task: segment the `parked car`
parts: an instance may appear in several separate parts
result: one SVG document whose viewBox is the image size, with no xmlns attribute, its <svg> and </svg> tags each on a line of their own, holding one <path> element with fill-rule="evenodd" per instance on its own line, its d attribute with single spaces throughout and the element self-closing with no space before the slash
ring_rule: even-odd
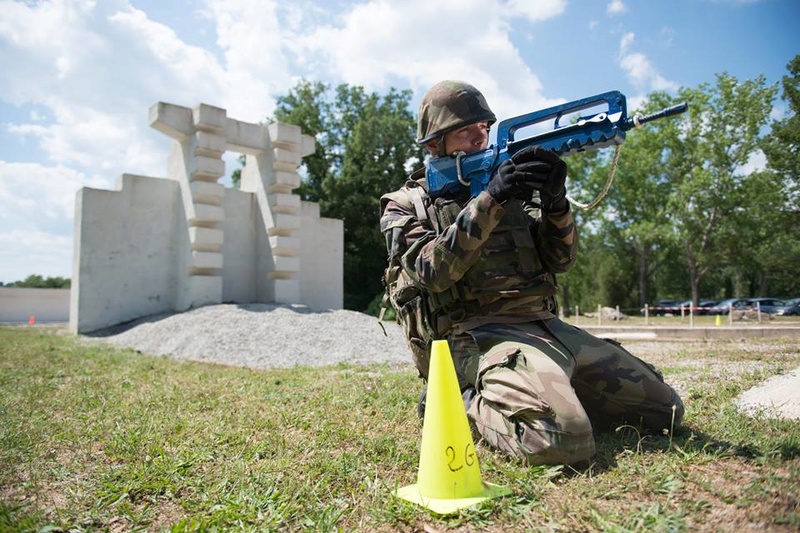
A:
<svg viewBox="0 0 800 533">
<path fill-rule="evenodd" d="M 678 305 L 684 307 L 684 312 L 688 314 L 690 309 L 692 310 L 692 314 L 697 315 L 702 315 L 709 314 L 710 309 L 719 302 L 716 300 L 699 300 L 697 307 L 692 307 L 692 300 L 686 300 Z"/>
<path fill-rule="evenodd" d="M 729 298 L 721 301 L 709 309 L 708 314 L 713 315 L 727 315 L 732 307 L 735 310 L 742 310 L 748 308 L 747 299 L 741 298 Z"/>
<path fill-rule="evenodd" d="M 783 301 L 783 305 L 775 309 L 775 315 L 783 315 L 785 310 L 796 305 L 800 304 L 800 298 L 791 298 Z"/>
<path fill-rule="evenodd" d="M 800 316 L 800 298 L 793 298 L 785 302 L 786 305 L 779 307 L 775 310 L 774 314 L 780 316 Z"/>
<path fill-rule="evenodd" d="M 785 301 L 775 298 L 751 298 L 747 300 L 747 306 L 746 308 L 754 310 L 759 310 L 763 313 L 773 314 L 779 308 L 785 306 Z"/>
</svg>

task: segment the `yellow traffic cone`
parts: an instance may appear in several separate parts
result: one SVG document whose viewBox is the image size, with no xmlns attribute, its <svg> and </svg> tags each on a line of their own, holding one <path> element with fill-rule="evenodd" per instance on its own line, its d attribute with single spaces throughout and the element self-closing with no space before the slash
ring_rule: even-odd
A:
<svg viewBox="0 0 800 533">
<path fill-rule="evenodd" d="M 721 326 L 722 321 L 721 320 L 721 315 L 716 315 L 715 324 L 717 326 Z"/>
<path fill-rule="evenodd" d="M 428 388 L 423 426 L 417 484 L 399 488 L 395 495 L 425 507 L 439 514 L 452 514 L 460 509 L 474 505 L 484 500 L 510 493 L 510 489 L 483 482 L 477 457 L 447 340 L 433 341 L 429 372 Z"/>
</svg>

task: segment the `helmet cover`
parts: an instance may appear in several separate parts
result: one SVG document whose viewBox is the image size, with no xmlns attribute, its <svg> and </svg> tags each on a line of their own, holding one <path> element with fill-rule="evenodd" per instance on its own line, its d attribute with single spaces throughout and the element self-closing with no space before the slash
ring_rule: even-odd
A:
<svg viewBox="0 0 800 533">
<path fill-rule="evenodd" d="M 464 82 L 451 80 L 445 80 L 436 84 L 425 93 L 419 106 L 417 143 L 424 144 L 452 130 L 474 123 L 485 121 L 491 125 L 496 121 L 496 117 L 489 107 L 482 93 L 473 86 Z"/>
</svg>

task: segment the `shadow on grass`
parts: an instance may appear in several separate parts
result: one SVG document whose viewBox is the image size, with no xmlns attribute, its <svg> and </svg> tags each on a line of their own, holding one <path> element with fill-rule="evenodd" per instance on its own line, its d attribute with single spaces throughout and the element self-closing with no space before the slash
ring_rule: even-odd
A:
<svg viewBox="0 0 800 533">
<path fill-rule="evenodd" d="M 596 473 L 612 470 L 618 466 L 617 460 L 621 453 L 626 451 L 637 454 L 673 454 L 682 460 L 697 456 L 712 456 L 720 458 L 737 457 L 750 461 L 755 461 L 767 457 L 784 460 L 790 460 L 800 457 L 800 447 L 793 439 L 756 445 L 751 443 L 735 443 L 712 436 L 692 426 L 683 426 L 677 429 L 672 436 L 647 433 L 636 427 L 625 425 L 612 430 L 603 431 L 596 434 L 597 453 L 592 465 L 565 469 L 565 473 L 572 471 L 574 475 L 582 475 L 590 471 Z"/>
</svg>

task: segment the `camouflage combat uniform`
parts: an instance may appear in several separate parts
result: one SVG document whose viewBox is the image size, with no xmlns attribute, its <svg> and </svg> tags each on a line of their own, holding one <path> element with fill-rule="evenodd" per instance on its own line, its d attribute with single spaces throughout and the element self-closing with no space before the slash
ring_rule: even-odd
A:
<svg viewBox="0 0 800 533">
<path fill-rule="evenodd" d="M 575 463 L 593 457 L 595 450 L 593 429 L 631 422 L 658 431 L 678 426 L 684 412 L 680 398 L 655 369 L 615 343 L 598 338 L 555 317 L 556 288 L 554 274 L 567 271 L 576 259 L 577 234 L 571 213 L 541 216 L 527 203 L 512 199 L 501 205 L 485 191 L 474 197 L 438 198 L 433 203 L 427 195 L 422 171 L 416 172 L 402 189 L 381 197 L 381 225 L 397 281 L 394 303 L 420 375 L 426 379 L 429 356 L 422 331 L 435 338 L 448 340 L 462 390 L 477 390 L 467 412 L 472 426 L 488 444 L 533 464 Z"/>
</svg>

